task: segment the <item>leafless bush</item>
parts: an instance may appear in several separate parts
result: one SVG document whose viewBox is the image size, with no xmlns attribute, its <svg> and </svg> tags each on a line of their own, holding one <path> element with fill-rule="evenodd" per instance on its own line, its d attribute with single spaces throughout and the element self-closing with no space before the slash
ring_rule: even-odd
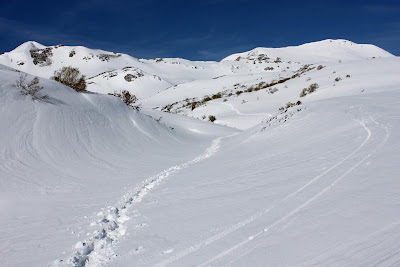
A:
<svg viewBox="0 0 400 267">
<path fill-rule="evenodd" d="M 38 77 L 34 77 L 30 83 L 28 85 L 26 82 L 27 74 L 23 74 L 21 73 L 18 80 L 16 82 L 15 87 L 20 90 L 20 92 L 24 95 L 29 95 L 31 96 L 33 100 L 40 100 L 47 99 L 49 95 L 41 95 L 39 92 L 44 88 L 41 86 L 39 86 L 40 81 Z"/>
<path fill-rule="evenodd" d="M 126 104 L 130 106 L 131 105 L 137 101 L 137 97 L 126 90 L 122 90 L 121 92 L 114 91 L 114 93 L 109 93 L 109 95 L 112 95 L 118 97 Z"/>
<path fill-rule="evenodd" d="M 300 94 L 300 97 L 303 97 L 307 95 L 308 94 L 312 93 L 318 89 L 319 87 L 320 86 L 316 83 L 311 84 L 308 88 L 304 88 Z"/>
<path fill-rule="evenodd" d="M 87 84 L 86 86 L 85 76 L 81 74 L 78 68 L 74 68 L 69 66 L 67 67 L 62 67 L 61 69 L 54 72 L 54 76 L 50 78 L 68 86 L 72 88 L 78 92 L 82 92 L 86 90 Z"/>
</svg>

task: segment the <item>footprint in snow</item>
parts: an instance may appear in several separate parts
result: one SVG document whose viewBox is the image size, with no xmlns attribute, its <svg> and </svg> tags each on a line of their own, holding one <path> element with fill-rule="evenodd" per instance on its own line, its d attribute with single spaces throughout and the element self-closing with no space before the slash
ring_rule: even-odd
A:
<svg viewBox="0 0 400 267">
<path fill-rule="evenodd" d="M 149 225 L 146 223 L 142 223 L 135 226 L 138 228 L 146 227 Z"/>
<path fill-rule="evenodd" d="M 144 251 L 144 247 L 142 246 L 138 246 L 138 247 L 131 251 L 130 253 L 135 254 L 139 254 L 143 252 Z"/>
<path fill-rule="evenodd" d="M 174 249 L 169 249 L 161 252 L 163 253 L 161 254 L 168 254 L 174 251 Z"/>
</svg>

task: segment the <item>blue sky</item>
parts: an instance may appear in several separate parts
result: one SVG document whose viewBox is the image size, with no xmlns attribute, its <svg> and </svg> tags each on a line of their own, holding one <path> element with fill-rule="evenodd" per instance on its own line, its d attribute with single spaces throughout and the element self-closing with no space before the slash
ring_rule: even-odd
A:
<svg viewBox="0 0 400 267">
<path fill-rule="evenodd" d="M 33 40 L 46 45 L 79 45 L 111 51 L 126 53 L 138 58 L 172 57 L 180 57 L 193 60 L 218 60 L 233 53 L 246 51 L 260 46 L 267 47 L 278 47 L 301 44 L 324 39 L 346 39 L 359 43 L 372 43 L 396 55 L 400 55 L 400 1 L 290 1 L 205 0 L 201 1 L 179 0 L 166 1 L 152 0 L 137 1 L 73 0 L 61 2 L 55 1 L 11 1 L 2 4 L 0 11 L 0 53 L 10 51 L 25 41 Z"/>
</svg>

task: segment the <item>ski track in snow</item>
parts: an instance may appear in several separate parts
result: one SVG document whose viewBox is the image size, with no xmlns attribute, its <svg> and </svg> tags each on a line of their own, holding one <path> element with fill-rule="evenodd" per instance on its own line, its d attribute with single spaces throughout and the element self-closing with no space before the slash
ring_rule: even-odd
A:
<svg viewBox="0 0 400 267">
<path fill-rule="evenodd" d="M 84 242 L 78 242 L 75 246 L 75 250 L 72 255 L 66 260 L 56 260 L 48 266 L 73 266 L 77 267 L 105 265 L 110 259 L 116 256 L 113 250 L 113 246 L 126 232 L 126 222 L 130 220 L 128 213 L 135 203 L 139 203 L 151 190 L 170 176 L 194 164 L 211 157 L 216 154 L 220 147 L 221 139 L 235 135 L 231 135 L 214 139 L 210 145 L 203 154 L 190 161 L 179 165 L 173 166 L 147 179 L 139 186 L 135 190 L 131 191 L 124 195 L 118 203 L 112 207 L 108 207 L 106 211 L 98 213 L 99 219 L 92 223 L 91 226 L 98 226 L 99 230 L 94 231 Z"/>
<path fill-rule="evenodd" d="M 386 226 L 359 239 L 341 245 L 333 250 L 329 250 L 319 255 L 315 258 L 303 264 L 302 266 L 349 266 L 351 265 L 344 260 L 348 259 L 352 259 L 356 258 L 358 262 L 358 266 L 400 266 L 400 245 L 398 241 L 400 238 L 400 221 L 396 221 Z"/>
<path fill-rule="evenodd" d="M 328 191 L 366 160 L 369 158 L 385 145 L 390 135 L 388 128 L 378 123 L 371 117 L 370 118 L 373 123 L 379 126 L 385 130 L 386 134 L 381 143 L 366 156 L 361 159 L 343 174 L 331 183 L 331 184 L 324 188 L 318 193 L 299 206 L 282 217 L 262 230 L 248 237 L 248 238 L 217 255 L 209 260 L 199 265 L 200 266 L 207 266 L 212 263 L 220 259 L 243 246 L 253 240 L 262 236 L 267 233 L 273 228 L 287 219 L 296 214 L 307 206 L 316 199 L 324 194 Z M 372 131 L 368 128 L 363 120 L 358 122 L 364 127 L 368 134 L 366 139 L 358 149 L 354 152 L 356 152 L 367 143 L 372 135 Z M 247 254 L 255 248 L 247 252 Z"/>
<path fill-rule="evenodd" d="M 366 125 L 365 119 L 358 120 L 356 119 L 359 124 L 364 128 L 367 133 L 367 137 L 356 150 L 328 169 L 316 177 L 294 192 L 288 195 L 281 200 L 277 202 L 271 207 L 255 214 L 246 219 L 231 226 L 225 230 L 202 241 L 172 256 L 157 264 L 157 266 L 165 266 L 183 258 L 194 252 L 215 242 L 240 229 L 276 208 L 280 205 L 299 193 L 335 169 L 353 156 L 368 143 L 372 135 L 371 130 Z M 390 135 L 388 128 L 378 123 L 370 115 L 369 117 L 370 121 L 385 130 L 386 134 L 382 142 L 365 157 L 360 160 L 332 183 L 328 186 L 324 188 L 318 193 L 309 199 L 301 205 L 262 230 L 250 236 L 246 239 L 205 262 L 198 266 L 206 266 L 227 255 L 251 241 L 263 235 L 276 226 L 296 214 L 301 210 L 309 205 L 313 201 L 328 191 L 362 163 L 369 158 L 376 152 L 385 145 Z M 352 114 L 357 116 L 358 114 Z"/>
</svg>

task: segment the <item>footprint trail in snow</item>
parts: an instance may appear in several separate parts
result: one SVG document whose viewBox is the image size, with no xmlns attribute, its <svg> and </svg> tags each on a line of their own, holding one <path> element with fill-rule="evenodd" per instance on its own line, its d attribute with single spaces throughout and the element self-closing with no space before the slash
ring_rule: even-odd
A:
<svg viewBox="0 0 400 267">
<path fill-rule="evenodd" d="M 213 140 L 211 144 L 204 153 L 192 160 L 182 164 L 173 166 L 143 181 L 142 184 L 135 189 L 125 194 L 118 203 L 112 207 L 108 207 L 106 211 L 98 213 L 99 219 L 90 225 L 99 227 L 99 229 L 93 232 L 85 241 L 79 242 L 75 245 L 75 250 L 70 257 L 65 260 L 59 259 L 50 264 L 50 266 L 74 266 L 78 267 L 89 266 L 96 266 L 103 265 L 116 256 L 113 249 L 114 244 L 126 233 L 126 222 L 131 219 L 127 214 L 130 209 L 137 203 L 141 202 L 144 197 L 155 187 L 168 177 L 190 166 L 213 156 L 220 148 L 221 139 L 227 137 L 220 137 Z"/>
</svg>

